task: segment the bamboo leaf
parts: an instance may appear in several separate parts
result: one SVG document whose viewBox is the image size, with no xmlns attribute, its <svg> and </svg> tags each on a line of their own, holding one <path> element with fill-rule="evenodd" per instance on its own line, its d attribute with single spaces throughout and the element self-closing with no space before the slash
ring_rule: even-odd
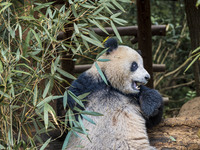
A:
<svg viewBox="0 0 200 150">
<path fill-rule="evenodd" d="M 64 141 L 62 148 L 62 150 L 65 150 L 68 144 L 69 140 L 71 136 L 72 131 L 70 130 L 67 135 Z"/>
<path fill-rule="evenodd" d="M 75 119 L 73 119 L 73 112 L 71 110 L 70 108 L 66 114 L 68 115 L 69 121 L 68 119 L 70 127 L 73 127 L 73 121 L 75 121 Z M 68 123 L 66 122 L 65 122 L 66 124 Z"/>
<path fill-rule="evenodd" d="M 22 41 L 22 30 L 21 25 L 18 26 L 19 32 L 20 41 Z"/>
<path fill-rule="evenodd" d="M 78 18 L 78 15 L 76 11 L 75 5 L 71 5 L 71 8 L 73 15 L 76 17 L 74 18 Z"/>
<path fill-rule="evenodd" d="M 35 139 L 40 142 L 41 145 L 45 144 L 44 143 L 41 137 L 37 135 L 35 135 Z"/>
<path fill-rule="evenodd" d="M 10 95 L 7 94 L 1 91 L 0 90 L 0 95 L 5 97 L 11 99 Z"/>
<path fill-rule="evenodd" d="M 82 117 L 89 122 L 95 125 L 97 124 L 90 118 L 85 115 L 81 114 Z"/>
<path fill-rule="evenodd" d="M 90 43 L 99 47 L 102 47 L 103 49 L 103 47 L 102 43 L 89 37 L 85 36 L 82 34 L 81 35 L 82 39 L 83 39 Z"/>
<path fill-rule="evenodd" d="M 72 75 L 69 73 L 65 71 L 60 68 L 57 68 L 57 71 L 64 76 L 71 79 L 75 80 L 76 78 Z"/>
<path fill-rule="evenodd" d="M 114 10 L 115 10 L 117 9 L 113 6 L 115 5 L 113 5 L 109 2 L 105 4 L 107 5 L 106 6 Z"/>
<path fill-rule="evenodd" d="M 188 66 L 185 70 L 184 72 L 186 72 L 191 66 L 200 56 L 200 54 L 196 56 Z"/>
<path fill-rule="evenodd" d="M 52 77 L 55 73 L 55 69 L 54 68 L 55 66 L 53 61 L 51 64 L 51 71 Z"/>
<path fill-rule="evenodd" d="M 9 85 L 11 86 L 10 90 L 11 96 L 12 94 L 12 98 L 15 98 L 15 89 L 14 91 L 15 87 L 14 89 L 14 84 Z M 12 78 L 9 78 L 9 82 L 12 83 L 13 83 Z M 24 90 L 26 89 L 25 87 Z M 29 91 L 28 89 L 27 91 Z M 31 93 L 31 92 L 30 91 L 30 93 Z"/>
<path fill-rule="evenodd" d="M 56 118 L 56 114 L 54 110 L 51 105 L 48 104 L 49 113 L 50 113 L 56 125 L 58 125 L 57 119 Z"/>
<path fill-rule="evenodd" d="M 176 142 L 176 139 L 174 137 L 170 136 L 169 138 L 173 141 Z"/>
<path fill-rule="evenodd" d="M 56 59 L 54 65 L 54 71 L 56 71 L 60 60 L 60 54 Z"/>
<path fill-rule="evenodd" d="M 51 81 L 50 79 L 45 87 L 45 89 L 43 93 L 42 97 L 45 98 L 50 88 L 51 82 Z"/>
<path fill-rule="evenodd" d="M 105 53 L 107 52 L 108 48 L 104 49 L 102 52 L 101 50 L 101 54 L 100 52 L 96 57 L 96 59 L 97 59 Z"/>
<path fill-rule="evenodd" d="M 48 117 L 48 110 L 49 112 L 48 104 L 46 102 L 44 105 L 44 122 L 46 130 L 48 127 L 49 118 Z"/>
<path fill-rule="evenodd" d="M 197 8 L 200 4 L 200 0 L 197 0 L 196 6 Z"/>
<path fill-rule="evenodd" d="M 87 49 L 88 51 L 90 48 L 90 47 L 88 43 L 83 39 L 82 38 L 83 42 L 83 43 Z"/>
<path fill-rule="evenodd" d="M 2 149 L 6 149 L 5 148 L 4 146 L 0 144 L 0 150 Z"/>
<path fill-rule="evenodd" d="M 114 21 L 110 21 L 111 26 L 115 34 L 121 43 L 122 43 L 122 40 L 120 35 L 116 27 L 113 22 Z"/>
<path fill-rule="evenodd" d="M 82 100 L 87 97 L 90 93 L 89 91 L 88 93 L 84 93 L 84 94 L 77 96 L 79 97 L 77 98 Z"/>
<path fill-rule="evenodd" d="M 80 33 L 77 25 L 74 23 L 74 28 L 76 33 L 79 34 Z"/>
<path fill-rule="evenodd" d="M 114 18 L 113 21 L 117 23 L 118 24 L 119 24 L 123 26 L 124 24 L 129 23 L 127 21 L 119 18 Z"/>
<path fill-rule="evenodd" d="M 52 41 L 56 41 L 56 39 L 52 36 L 51 35 L 48 30 L 44 25 L 43 28 L 48 36 L 51 40 Z"/>
<path fill-rule="evenodd" d="M 0 4 L 1 6 L 5 6 L 0 10 L 0 14 L 4 11 L 9 7 L 13 4 L 12 3 L 6 2 Z"/>
<path fill-rule="evenodd" d="M 12 127 L 8 129 L 8 139 L 9 145 L 13 145 L 13 128 Z"/>
<path fill-rule="evenodd" d="M 34 89 L 33 103 L 34 106 L 36 106 L 38 94 L 38 89 L 37 84 Z"/>
<path fill-rule="evenodd" d="M 70 91 L 68 91 L 68 94 L 78 103 L 81 107 L 85 108 L 81 100 L 79 99 L 78 98 L 75 94 Z"/>
<path fill-rule="evenodd" d="M 82 120 L 79 114 L 78 116 L 78 120 L 85 135 L 89 134 L 87 133 L 82 121 Z"/>
<path fill-rule="evenodd" d="M 23 66 L 34 72 L 34 71 L 31 67 L 24 63 L 21 63 L 16 65 L 17 66 Z"/>
<path fill-rule="evenodd" d="M 83 114 L 95 116 L 103 116 L 103 114 L 97 112 L 85 111 L 81 111 L 81 114 Z"/>
<path fill-rule="evenodd" d="M 48 7 L 54 3 L 56 2 L 50 2 L 46 3 L 33 3 L 37 5 L 39 5 L 35 7 L 34 10 L 35 11 L 37 11 L 43 8 Z"/>
<path fill-rule="evenodd" d="M 113 19 L 121 15 L 123 13 L 120 13 L 122 12 L 111 15 L 111 17 L 109 18 Z"/>
<path fill-rule="evenodd" d="M 19 19 L 31 21 L 31 20 L 35 20 L 36 19 L 32 16 L 20 16 Z"/>
<path fill-rule="evenodd" d="M 39 128 L 35 119 L 36 118 L 31 118 L 32 122 L 33 122 L 34 128 L 36 130 L 36 134 L 39 130 Z"/>
<path fill-rule="evenodd" d="M 95 62 L 95 66 L 103 81 L 108 85 L 108 83 L 105 76 L 104 75 L 99 66 L 97 63 L 98 62 Z"/>
<path fill-rule="evenodd" d="M 100 8 L 95 11 L 94 11 L 93 15 L 95 16 L 101 12 L 103 12 L 101 11 L 105 8 L 104 7 L 100 7 Z M 95 17 L 95 19 L 96 19 L 96 18 Z"/>
<path fill-rule="evenodd" d="M 51 140 L 51 138 L 49 138 L 42 146 L 40 149 L 40 150 L 44 150 L 50 142 Z"/>
<path fill-rule="evenodd" d="M 104 6 L 104 7 L 111 16 L 113 13 L 107 6 Z"/>
<path fill-rule="evenodd" d="M 12 38 L 15 38 L 15 30 L 14 30 L 10 27 L 8 27 L 8 30 Z"/>
<path fill-rule="evenodd" d="M 42 47 L 42 43 L 39 37 L 36 32 L 32 29 L 31 30 L 35 37 L 40 47 L 41 49 Z"/>
<path fill-rule="evenodd" d="M 193 54 L 200 50 L 200 47 L 198 47 L 191 53 Z"/>
<path fill-rule="evenodd" d="M 109 34 L 97 21 L 93 19 L 94 20 L 91 20 L 89 21 L 95 25 L 104 32 L 109 35 Z"/>
<path fill-rule="evenodd" d="M 67 91 L 64 92 L 63 101 L 63 105 L 64 109 L 66 109 L 67 103 L 68 98 Z"/>
<path fill-rule="evenodd" d="M 96 9 L 96 7 L 92 5 L 80 4 L 80 6 L 91 9 Z"/>
<path fill-rule="evenodd" d="M 82 112 L 83 111 L 79 108 L 75 106 L 73 109 L 74 110 L 78 112 Z"/>
<path fill-rule="evenodd" d="M 0 62 L 0 73 L 3 73 L 3 65 L 1 59 Z"/>
<path fill-rule="evenodd" d="M 46 13 L 46 17 L 48 17 L 49 16 L 52 20 L 53 18 L 53 16 L 52 11 L 50 7 L 48 7 Z"/>
<path fill-rule="evenodd" d="M 12 70 L 12 72 L 23 74 L 25 74 L 31 76 L 32 76 L 30 73 L 19 70 Z"/>
<path fill-rule="evenodd" d="M 37 103 L 37 107 L 39 107 L 45 104 L 45 103 L 49 103 L 51 100 L 56 99 L 62 98 L 64 96 L 51 96 L 53 95 L 47 97 L 38 104 Z"/>
<path fill-rule="evenodd" d="M 107 20 L 111 20 L 107 17 L 103 16 L 99 16 L 95 17 L 95 19 L 100 20 L 106 21 L 107 23 Z"/>
<path fill-rule="evenodd" d="M 72 130 L 79 133 L 84 134 L 84 133 L 81 127 L 73 127 Z M 74 121 L 74 123 L 75 123 L 75 122 Z M 77 122 L 76 121 L 76 123 L 77 123 Z"/>
<path fill-rule="evenodd" d="M 110 61 L 110 59 L 99 59 L 96 61 L 105 62 Z"/>
<path fill-rule="evenodd" d="M 124 12 L 125 12 L 125 11 L 121 5 L 115 0 L 112 0 L 112 3 L 120 10 Z"/>
</svg>

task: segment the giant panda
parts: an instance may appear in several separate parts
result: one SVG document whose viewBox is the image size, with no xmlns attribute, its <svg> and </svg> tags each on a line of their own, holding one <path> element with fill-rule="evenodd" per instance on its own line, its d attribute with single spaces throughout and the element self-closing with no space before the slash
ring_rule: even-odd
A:
<svg viewBox="0 0 200 150">
<path fill-rule="evenodd" d="M 90 69 L 80 75 L 72 84 L 69 89 L 73 93 L 77 96 L 90 92 L 86 99 L 85 108 L 88 111 L 92 111 L 102 113 L 104 116 L 90 116 L 90 118 L 97 124 L 95 125 L 83 119 L 83 124 L 87 130 L 89 139 L 85 137 L 81 136 L 82 137 L 72 136 L 69 142 L 67 149 L 102 150 L 151 150 L 156 149 L 150 145 L 147 133 L 147 127 L 151 127 L 158 124 L 162 119 L 163 101 L 161 95 L 155 90 L 144 86 L 150 78 L 149 73 L 143 68 L 143 60 L 141 56 L 138 52 L 127 46 L 118 46 L 116 39 L 110 38 L 105 43 L 105 47 L 107 48 L 107 52 L 98 59 L 109 59 L 109 61 L 103 62 L 97 62 L 107 80 L 108 86 L 103 80 L 94 64 Z M 78 105 L 72 97 L 68 97 L 68 106 L 72 109 L 76 107 L 84 109 Z"/>
</svg>

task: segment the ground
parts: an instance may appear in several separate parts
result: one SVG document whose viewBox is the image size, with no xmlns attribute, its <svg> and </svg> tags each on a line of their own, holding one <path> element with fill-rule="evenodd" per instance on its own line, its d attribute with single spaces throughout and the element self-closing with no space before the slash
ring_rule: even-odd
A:
<svg viewBox="0 0 200 150">
<path fill-rule="evenodd" d="M 182 107 L 177 117 L 173 118 L 164 119 L 158 126 L 148 131 L 151 143 L 153 145 L 159 149 L 160 150 L 166 150 L 170 149 L 177 150 L 181 149 L 182 150 L 199 150 L 200 148 L 200 96 L 189 101 L 185 104 Z"/>
</svg>

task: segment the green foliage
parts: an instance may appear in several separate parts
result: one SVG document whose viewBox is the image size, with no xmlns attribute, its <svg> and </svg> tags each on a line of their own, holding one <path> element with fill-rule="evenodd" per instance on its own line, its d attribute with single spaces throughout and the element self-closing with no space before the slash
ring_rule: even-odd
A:
<svg viewBox="0 0 200 150">
<path fill-rule="evenodd" d="M 172 2 L 158 1 L 152 1 L 152 20 L 153 24 L 167 24 L 167 33 L 165 37 L 153 37 L 153 54 L 154 52 L 153 60 L 155 64 L 166 64 L 166 72 L 162 73 L 154 73 L 154 84 L 159 91 L 164 95 L 175 101 L 177 101 L 186 97 L 186 93 L 190 90 L 194 90 L 193 85 L 193 75 L 191 70 L 184 74 L 185 69 L 187 64 L 185 61 L 190 53 L 190 49 L 189 32 L 186 23 L 186 18 L 185 14 L 184 1 L 182 0 L 178 2 L 170 1 Z M 176 102 L 172 107 L 181 107 Z M 155 8 L 159 7 L 159 9 Z"/>
<path fill-rule="evenodd" d="M 200 4 L 200 0 L 197 0 L 196 6 L 197 8 Z"/>
<path fill-rule="evenodd" d="M 109 1 L 105 0 L 98 1 L 82 0 L 69 1 L 69 7 L 63 6 L 56 7 L 53 2 L 43 3 L 35 0 L 30 2 L 22 1 L 0 1 L 0 13 L 1 17 L 0 24 L 0 110 L 0 149 L 17 149 L 21 148 L 26 149 L 45 149 L 52 140 L 51 138 L 45 141 L 39 137 L 46 132 L 59 128 L 63 134 L 63 129 L 59 126 L 63 125 L 65 130 L 69 130 L 68 134 L 63 145 L 63 149 L 67 146 L 71 133 L 76 134 L 76 132 L 88 135 L 82 122 L 81 117 L 94 124 L 94 123 L 87 115 L 101 116 L 102 114 L 95 112 L 82 111 L 75 107 L 79 120 L 75 120 L 74 113 L 67 107 L 67 95 L 72 96 L 77 103 L 84 107 L 82 102 L 88 93 L 78 96 L 67 90 L 64 94 L 63 104 L 66 112 L 64 121 L 59 118 L 51 105 L 52 101 L 63 97 L 55 94 L 55 89 L 59 89 L 63 83 L 69 83 L 65 78 L 76 79 L 74 76 L 64 70 L 61 66 L 62 58 L 62 54 L 68 55 L 72 52 L 73 56 L 80 55 L 84 56 L 88 53 L 98 52 L 98 48 L 103 47 L 101 40 L 90 28 L 97 27 L 106 32 L 103 27 L 106 25 L 112 26 L 119 40 L 121 40 L 114 23 L 123 25 L 127 22 L 119 17 L 124 10 L 120 4 L 120 0 Z M 57 40 L 57 35 L 61 32 L 71 32 L 72 36 L 62 40 Z M 129 0 L 123 0 L 125 3 Z M 117 15 L 114 11 L 118 11 Z"/>
<path fill-rule="evenodd" d="M 196 91 L 188 91 L 186 95 L 186 97 L 185 102 L 186 102 L 192 99 L 196 96 Z"/>
<path fill-rule="evenodd" d="M 187 62 L 192 61 L 190 63 L 185 70 L 185 73 L 194 63 L 194 62 L 199 60 L 200 56 L 200 52 L 198 51 L 200 51 L 200 47 L 196 48 L 192 53 L 192 57 L 191 55 L 186 61 Z"/>
</svg>

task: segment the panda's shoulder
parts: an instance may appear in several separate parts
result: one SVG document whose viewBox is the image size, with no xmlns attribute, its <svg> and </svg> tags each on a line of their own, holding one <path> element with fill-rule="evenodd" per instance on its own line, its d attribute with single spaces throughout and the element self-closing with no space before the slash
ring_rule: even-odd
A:
<svg viewBox="0 0 200 150">
<path fill-rule="evenodd" d="M 82 94 L 89 92 L 93 92 L 97 91 L 101 89 L 105 86 L 101 80 L 97 80 L 93 75 L 87 72 L 85 72 L 78 76 L 77 80 L 73 81 L 69 89 L 72 92 L 77 96 L 81 95 Z"/>
</svg>

